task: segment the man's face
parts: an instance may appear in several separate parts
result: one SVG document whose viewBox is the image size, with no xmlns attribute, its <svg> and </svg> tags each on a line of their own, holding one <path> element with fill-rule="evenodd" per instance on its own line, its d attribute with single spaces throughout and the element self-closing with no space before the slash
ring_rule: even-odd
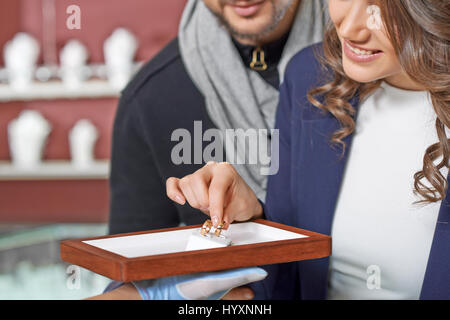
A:
<svg viewBox="0 0 450 320">
<path fill-rule="evenodd" d="M 283 19 L 286 13 L 291 6 L 297 3 L 300 0 L 203 0 L 206 6 L 219 18 L 222 23 L 235 38 L 244 40 L 257 41 L 265 37 L 275 30 Z"/>
</svg>

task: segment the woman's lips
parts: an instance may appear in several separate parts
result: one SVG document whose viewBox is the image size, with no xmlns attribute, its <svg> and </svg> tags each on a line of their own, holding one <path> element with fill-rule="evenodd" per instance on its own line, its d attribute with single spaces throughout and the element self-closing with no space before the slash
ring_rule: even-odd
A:
<svg viewBox="0 0 450 320">
<path fill-rule="evenodd" d="M 383 52 L 378 50 L 370 50 L 364 49 L 358 46 L 353 45 L 348 41 L 344 41 L 344 52 L 347 57 L 353 61 L 360 63 L 367 62 L 371 62 L 383 55 Z"/>
<path fill-rule="evenodd" d="M 257 1 L 259 2 L 247 3 L 243 2 L 239 2 L 231 4 L 230 5 L 233 9 L 236 14 L 243 17 L 249 17 L 257 13 L 259 9 L 260 9 L 264 2 L 265 1 Z"/>
</svg>

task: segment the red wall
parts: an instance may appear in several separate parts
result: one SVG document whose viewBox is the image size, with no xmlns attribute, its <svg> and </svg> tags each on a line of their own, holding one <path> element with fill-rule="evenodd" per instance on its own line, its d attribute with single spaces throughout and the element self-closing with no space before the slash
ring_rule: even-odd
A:
<svg viewBox="0 0 450 320">
<path fill-rule="evenodd" d="M 73 222 L 94 223 L 107 221 L 109 212 L 109 203 L 108 180 L 66 180 L 28 181 L 0 181 L 0 223 L 44 223 Z"/>
<path fill-rule="evenodd" d="M 20 20 L 19 16 L 20 8 L 20 1 L 16 0 L 1 0 L 0 3 L 0 65 L 3 65 L 3 47 L 6 42 L 13 37 L 16 32 L 20 29 Z"/>
<path fill-rule="evenodd" d="M 8 124 L 12 119 L 16 118 L 23 109 L 30 109 L 37 110 L 52 124 L 52 131 L 48 139 L 48 143 L 44 155 L 44 160 L 66 160 L 70 159 L 70 153 L 68 135 L 70 131 L 78 120 L 86 118 L 90 120 L 99 130 L 99 136 L 95 150 L 95 157 L 98 159 L 106 159 L 110 158 L 112 128 L 117 104 L 117 99 L 84 99 L 82 100 L 61 100 L 47 101 L 19 102 L 0 104 L 0 126 L 1 130 L 0 139 L 0 160 L 10 160 L 10 156 L 7 133 L 7 128 Z"/>
<path fill-rule="evenodd" d="M 90 62 L 103 62 L 103 41 L 118 27 L 125 27 L 132 31 L 139 39 L 139 49 L 136 60 L 147 61 L 176 35 L 180 17 L 186 0 L 54 0 L 56 7 L 56 19 L 55 30 L 58 52 L 69 39 L 76 38 L 86 45 L 90 53 Z M 108 180 L 60 181 L 0 181 L 0 222 L 37 222 L 41 223 L 58 222 L 97 222 L 106 221 L 108 214 Z M 117 99 L 104 99 L 80 99 L 0 103 L 0 160 L 10 160 L 7 132 L 7 124 L 24 109 L 38 109 L 51 123 L 53 128 L 44 155 L 45 160 L 70 159 L 68 132 L 79 119 L 86 118 L 92 121 L 101 133 L 95 149 L 96 159 L 108 159 L 111 151 L 111 137 L 113 122 L 117 105 Z M 21 31 L 29 32 L 42 43 L 43 21 L 41 6 L 44 0 L 0 0 L 0 44 L 1 52 L 5 42 L 12 38 L 15 33 Z M 81 7 L 81 30 L 68 30 L 66 26 L 66 7 L 74 4 Z"/>
<path fill-rule="evenodd" d="M 117 26 L 127 27 L 139 38 L 140 46 L 137 56 L 137 60 L 145 61 L 150 59 L 171 39 L 176 35 L 179 20 L 186 0 L 166 0 L 162 1 L 150 0 L 54 0 L 56 7 L 56 27 L 57 45 L 59 50 L 70 38 L 76 38 L 82 41 L 89 49 L 91 56 L 90 62 L 98 62 L 103 61 L 103 40 L 107 38 Z M 7 124 L 24 109 L 36 109 L 52 122 L 53 129 L 48 146 L 45 151 L 45 159 L 70 159 L 67 134 L 70 129 L 79 119 L 87 117 L 100 129 L 100 137 L 96 147 L 96 156 L 103 159 L 110 157 L 111 131 L 117 103 L 117 99 L 84 99 L 82 100 L 61 100 L 22 102 L 0 103 L 0 160 L 10 160 L 7 139 Z M 3 45 L 16 31 L 27 31 L 42 41 L 42 25 L 43 21 L 41 4 L 44 0 L 0 0 L 0 45 Z M 66 20 L 68 16 L 65 9 L 72 4 L 78 4 L 81 9 L 81 30 L 68 30 L 66 26 Z"/>
<path fill-rule="evenodd" d="M 126 27 L 140 39 L 140 46 L 137 56 L 138 60 L 148 60 L 172 38 L 176 35 L 179 21 L 186 0 L 58 0 L 54 0 L 56 9 L 56 40 L 58 52 L 68 40 L 75 38 L 83 42 L 88 48 L 91 55 L 91 62 L 103 61 L 103 41 L 118 27 Z M 43 17 L 42 10 L 42 0 L 0 0 L 0 46 L 3 47 L 4 43 L 18 31 L 25 31 L 42 40 Z M 78 5 L 81 10 L 81 30 L 69 30 L 66 26 L 66 21 L 69 16 L 66 12 L 68 5 Z"/>
</svg>

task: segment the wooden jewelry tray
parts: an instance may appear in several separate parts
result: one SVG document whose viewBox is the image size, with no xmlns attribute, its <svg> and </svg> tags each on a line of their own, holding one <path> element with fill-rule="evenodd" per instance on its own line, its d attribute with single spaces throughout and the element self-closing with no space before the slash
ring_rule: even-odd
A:
<svg viewBox="0 0 450 320">
<path fill-rule="evenodd" d="M 220 248 L 184 251 L 189 237 L 195 228 L 201 229 L 201 225 L 172 228 L 91 238 L 61 241 L 60 246 L 60 253 L 63 261 L 79 266 L 117 281 L 125 282 L 202 272 L 207 272 L 244 267 L 267 265 L 326 257 L 331 255 L 331 237 L 317 233 L 261 219 L 248 222 L 231 224 L 226 236 L 232 240 L 232 246 Z"/>
</svg>

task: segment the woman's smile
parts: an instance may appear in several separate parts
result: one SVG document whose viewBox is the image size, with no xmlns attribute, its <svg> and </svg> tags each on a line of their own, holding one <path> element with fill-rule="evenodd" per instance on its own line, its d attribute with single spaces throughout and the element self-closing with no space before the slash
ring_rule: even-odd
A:
<svg viewBox="0 0 450 320">
<path fill-rule="evenodd" d="M 344 44 L 343 46 L 345 55 L 351 60 L 358 63 L 364 63 L 371 62 L 382 56 L 384 53 L 383 51 L 374 49 L 366 49 L 356 45 L 347 40 L 344 40 Z"/>
</svg>

